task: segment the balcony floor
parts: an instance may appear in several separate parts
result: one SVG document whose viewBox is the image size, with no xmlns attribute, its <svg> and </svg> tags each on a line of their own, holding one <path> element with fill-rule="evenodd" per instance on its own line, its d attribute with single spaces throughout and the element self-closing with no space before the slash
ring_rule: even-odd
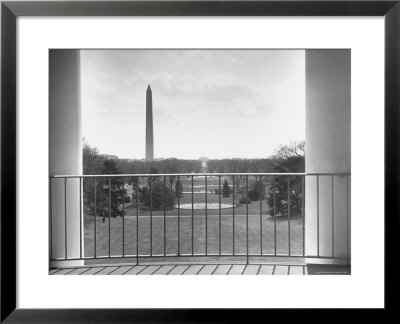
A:
<svg viewBox="0 0 400 324">
<path fill-rule="evenodd" d="M 328 265 L 294 265 L 272 264 L 223 264 L 164 264 L 156 265 L 152 264 L 134 265 L 109 265 L 94 265 L 78 267 L 71 267 L 51 269 L 49 275 L 346 275 L 350 274 L 350 266 Z"/>
</svg>

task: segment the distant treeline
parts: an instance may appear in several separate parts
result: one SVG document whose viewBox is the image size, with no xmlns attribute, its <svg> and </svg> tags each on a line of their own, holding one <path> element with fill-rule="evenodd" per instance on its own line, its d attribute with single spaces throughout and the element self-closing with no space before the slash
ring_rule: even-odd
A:
<svg viewBox="0 0 400 324">
<path fill-rule="evenodd" d="M 173 158 L 163 159 L 157 159 L 152 161 L 128 159 L 119 159 L 115 156 L 107 155 L 100 155 L 98 149 L 84 141 L 83 150 L 83 168 L 84 174 L 156 174 L 197 173 L 205 171 L 202 167 L 202 161 L 207 159 L 207 172 L 230 173 L 266 173 L 305 172 L 304 142 L 294 143 L 279 146 L 273 155 L 267 158 L 259 159 L 211 159 L 201 158 L 197 160 L 190 160 Z M 98 207 L 101 211 L 98 215 L 108 214 L 108 203 L 107 198 L 111 189 L 112 200 L 112 216 L 121 215 L 123 202 L 128 196 L 130 200 L 134 195 L 148 207 L 152 203 L 152 208 L 156 210 L 167 200 L 169 209 L 174 207 L 175 198 L 182 195 L 182 185 L 177 175 L 171 175 L 164 178 L 164 184 L 159 177 L 148 177 L 140 180 L 136 178 L 125 178 L 123 182 L 119 179 L 106 180 L 100 179 L 97 188 Z M 271 209 L 274 205 L 278 214 L 286 214 L 289 207 L 294 215 L 300 212 L 303 194 L 302 189 L 302 178 L 297 176 L 270 178 L 272 177 L 254 176 L 250 179 L 247 188 L 246 176 L 240 175 L 224 178 L 223 196 L 228 198 L 232 189 L 241 197 L 239 203 L 248 203 L 259 200 L 267 200 Z M 94 210 L 94 182 L 89 180 L 84 181 L 84 196 L 85 202 L 89 209 Z M 150 200 L 149 189 L 153 193 Z M 290 206 L 287 198 L 290 194 Z M 288 188 L 288 178 L 290 182 L 290 188 Z"/>
<path fill-rule="evenodd" d="M 89 145 L 86 141 L 84 141 L 83 150 L 83 170 L 84 174 L 101 174 L 113 172 L 120 174 L 170 173 L 197 173 L 202 171 L 202 163 L 200 159 L 196 160 L 171 158 L 163 159 L 157 159 L 152 161 L 129 159 L 113 159 L 113 167 L 107 166 L 104 162 L 110 160 L 109 156 L 100 155 L 98 149 Z M 304 160 L 304 142 L 292 143 L 288 145 L 282 145 L 276 150 L 275 154 L 267 158 L 259 159 L 209 159 L 207 162 L 207 172 L 232 173 L 244 173 L 248 172 L 253 173 L 282 172 L 304 172 L 305 165 Z"/>
<path fill-rule="evenodd" d="M 229 173 L 244 173 L 248 172 L 252 173 L 267 172 L 274 172 L 274 164 L 272 158 L 267 158 L 263 159 L 211 159 L 207 161 L 208 172 Z"/>
</svg>

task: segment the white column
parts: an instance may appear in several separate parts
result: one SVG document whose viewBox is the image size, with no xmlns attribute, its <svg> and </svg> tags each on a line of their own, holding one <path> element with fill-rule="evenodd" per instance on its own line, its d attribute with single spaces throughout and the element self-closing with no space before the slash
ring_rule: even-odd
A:
<svg viewBox="0 0 400 324">
<path fill-rule="evenodd" d="M 49 59 L 49 111 L 50 175 L 82 175 L 82 142 L 81 119 L 80 86 L 80 50 L 50 50 Z M 79 179 L 68 179 L 66 183 L 63 179 L 53 179 L 51 184 L 52 190 L 51 202 L 52 216 L 52 241 L 51 246 L 52 258 L 64 258 L 67 249 L 67 258 L 80 258 L 81 247 L 83 252 L 83 237 L 80 241 L 81 233 L 80 224 L 83 213 L 81 213 Z M 60 261 L 52 262 L 50 266 L 69 266 L 84 265 L 82 260 L 76 261 Z M 65 216 L 67 221 L 67 226 L 65 226 Z"/>
<path fill-rule="evenodd" d="M 306 139 L 305 160 L 307 173 L 349 173 L 351 169 L 351 71 L 350 50 L 306 50 Z M 334 176 L 332 191 L 332 176 L 320 176 L 318 185 L 317 178 L 309 175 L 306 179 L 305 232 L 305 243 L 306 255 L 331 257 L 346 258 L 350 259 L 350 199 L 350 178 Z M 307 263 L 320 263 L 321 260 L 308 258 Z M 333 261 L 324 260 L 325 264 Z M 318 238 L 318 226 L 319 228 L 319 241 Z"/>
</svg>

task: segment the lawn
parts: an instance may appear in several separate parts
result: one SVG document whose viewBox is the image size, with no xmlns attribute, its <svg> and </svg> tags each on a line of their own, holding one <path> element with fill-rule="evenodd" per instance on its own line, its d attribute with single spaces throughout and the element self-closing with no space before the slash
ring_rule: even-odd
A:
<svg viewBox="0 0 400 324">
<path fill-rule="evenodd" d="M 236 194 L 234 200 L 232 195 L 228 198 L 221 197 L 221 203 L 235 203 L 235 208 L 217 209 L 200 209 L 194 210 L 176 208 L 166 211 L 164 217 L 164 210 L 152 211 L 152 217 L 149 211 L 139 211 L 138 219 L 136 204 L 132 203 L 125 204 L 126 216 L 106 218 L 89 215 L 84 215 L 84 235 L 85 257 L 94 257 L 94 230 L 96 226 L 96 256 L 100 256 L 136 255 L 138 250 L 140 255 L 145 255 L 200 254 L 245 254 L 247 250 L 246 229 L 246 218 L 248 218 L 248 254 L 260 254 L 262 249 L 262 254 L 274 254 L 276 249 L 277 254 L 289 255 L 289 222 L 286 216 L 271 218 L 271 211 L 265 201 L 255 201 L 248 205 L 238 205 L 240 196 Z M 303 254 L 303 221 L 300 215 L 290 216 L 290 255 L 299 255 Z M 199 193 L 205 189 L 204 181 L 195 179 L 194 184 L 193 203 L 205 203 L 206 193 Z M 183 196 L 179 200 L 179 204 L 192 204 L 192 198 L 191 179 L 181 179 L 183 186 Z M 207 203 L 219 203 L 220 199 L 218 194 L 207 192 Z M 218 179 L 209 179 L 207 190 L 218 188 Z M 276 247 L 274 240 L 276 227 Z M 248 217 L 245 215 L 248 208 Z"/>
</svg>

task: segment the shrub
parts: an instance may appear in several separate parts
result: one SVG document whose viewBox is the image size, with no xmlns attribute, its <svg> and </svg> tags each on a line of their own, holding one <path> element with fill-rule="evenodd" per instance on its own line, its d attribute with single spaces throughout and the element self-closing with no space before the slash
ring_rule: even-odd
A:
<svg viewBox="0 0 400 324">
<path fill-rule="evenodd" d="M 175 197 L 168 187 L 164 186 L 163 182 L 156 180 L 158 181 L 152 181 L 149 183 L 150 189 L 146 187 L 142 188 L 142 192 L 143 200 L 146 206 L 150 207 L 151 206 L 153 210 L 163 209 L 165 204 L 165 209 L 170 209 L 174 207 L 175 203 Z M 165 197 L 165 202 L 163 201 Z"/>
<path fill-rule="evenodd" d="M 175 188 L 175 195 L 177 199 L 179 196 L 179 198 L 183 197 L 183 187 L 181 182 L 179 179 L 176 181 Z"/>
<path fill-rule="evenodd" d="M 222 193 L 224 198 L 225 197 L 230 197 L 231 189 L 229 186 L 228 181 L 225 179 L 223 186 Z"/>
<path fill-rule="evenodd" d="M 287 177 L 275 177 L 275 199 L 276 215 L 288 215 L 288 192 Z M 302 197 L 301 187 L 302 185 L 301 181 L 301 177 L 291 177 L 290 182 L 289 194 L 290 202 L 290 211 L 291 215 L 297 215 L 301 213 Z M 268 205 L 271 210 L 271 213 L 273 216 L 274 198 L 273 186 L 271 184 L 267 200 Z"/>
<path fill-rule="evenodd" d="M 124 216 L 124 202 L 125 190 L 122 183 L 119 179 L 111 179 L 110 181 L 111 187 L 109 191 L 109 184 L 108 180 L 101 180 L 97 182 L 96 189 L 96 201 L 95 203 L 94 186 L 94 182 L 84 183 L 83 194 L 84 203 L 87 207 L 88 212 L 94 216 L 95 209 L 97 209 L 97 216 L 109 217 L 110 213 L 109 209 L 110 205 L 110 193 L 111 195 L 111 217 Z"/>
<path fill-rule="evenodd" d="M 112 189 L 111 194 L 111 215 L 112 217 L 121 216 L 125 215 L 123 205 L 123 201 L 121 196 L 118 196 Z M 108 196 L 104 195 L 101 195 L 98 200 L 97 207 L 97 214 L 98 216 L 102 216 L 104 217 L 109 216 L 109 200 Z"/>
<path fill-rule="evenodd" d="M 246 190 L 245 186 L 241 186 L 243 185 L 239 186 L 236 190 L 235 188 L 235 194 L 242 195 L 246 195 Z"/>
<path fill-rule="evenodd" d="M 249 191 L 248 192 L 248 198 L 252 201 L 258 201 L 260 199 L 260 195 L 259 192 L 254 189 Z"/>
<path fill-rule="evenodd" d="M 251 204 L 251 200 L 247 197 L 242 197 L 241 199 L 240 197 L 239 204 Z"/>
<path fill-rule="evenodd" d="M 258 199 L 256 200 L 260 200 L 264 198 L 265 194 L 265 185 L 263 181 L 262 180 L 258 180 L 254 182 L 252 186 L 252 189 L 258 193 Z"/>
<path fill-rule="evenodd" d="M 140 201 L 142 200 L 142 193 L 140 192 L 140 188 L 139 191 L 136 191 L 136 190 L 132 192 L 131 201 L 132 202 L 136 202 L 137 200 Z"/>
<path fill-rule="evenodd" d="M 149 194 L 149 190 L 147 186 L 143 186 L 143 187 L 139 189 L 140 192 L 142 196 L 142 198 L 144 201 Z"/>
</svg>

